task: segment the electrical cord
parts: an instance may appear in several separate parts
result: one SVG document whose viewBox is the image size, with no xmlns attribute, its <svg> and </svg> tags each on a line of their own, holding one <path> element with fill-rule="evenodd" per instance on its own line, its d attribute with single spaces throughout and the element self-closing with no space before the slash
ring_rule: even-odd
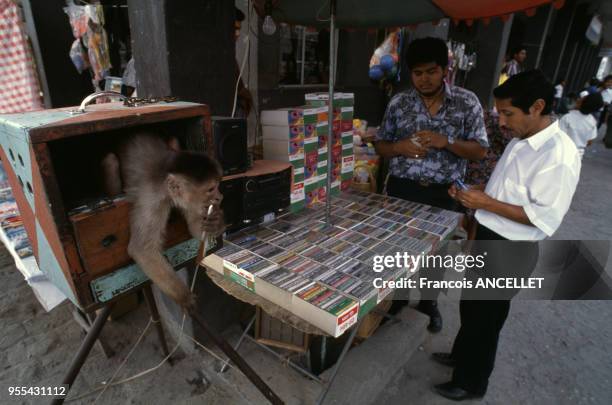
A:
<svg viewBox="0 0 612 405">
<path fill-rule="evenodd" d="M 151 318 L 132 348 L 128 353 L 125 358 L 107 382 L 102 382 L 103 386 L 97 388 L 77 397 L 68 399 L 67 402 L 75 401 L 84 398 L 97 392 L 101 391 L 92 403 L 96 404 L 109 387 L 123 384 L 140 378 L 160 368 L 178 349 L 182 340 L 183 336 L 187 336 L 191 340 L 197 345 L 216 359 L 224 363 L 228 362 L 219 356 L 192 337 L 184 334 L 184 326 L 186 318 L 186 314 L 184 312 L 179 333 L 179 337 L 175 346 L 171 352 L 157 365 L 127 378 L 115 382 L 113 381 L 117 375 L 127 362 L 141 342 L 153 322 Z M 199 263 L 196 267 L 193 279 L 190 288 L 191 292 L 193 292 L 200 267 Z M 202 239 L 204 243 L 204 254 L 208 249 L 208 244 L 206 232 L 202 232 Z M 209 205 L 208 216 L 212 214 L 213 205 Z M 230 363 L 226 364 L 230 367 L 234 367 Z"/>
</svg>

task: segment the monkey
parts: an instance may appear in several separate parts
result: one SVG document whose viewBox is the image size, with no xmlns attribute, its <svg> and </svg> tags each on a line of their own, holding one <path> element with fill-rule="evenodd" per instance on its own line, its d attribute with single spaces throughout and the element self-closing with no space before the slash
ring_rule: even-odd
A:
<svg viewBox="0 0 612 405">
<path fill-rule="evenodd" d="M 159 287 L 162 292 L 174 300 L 186 311 L 195 306 L 195 298 L 188 287 L 178 276 L 163 255 L 166 225 L 172 209 L 177 208 L 184 216 L 191 234 L 194 238 L 201 239 L 204 231 L 209 235 L 221 235 L 225 229 L 222 212 L 220 205 L 223 197 L 218 188 L 222 174 L 219 163 L 204 153 L 180 150 L 179 142 L 174 137 L 166 141 L 160 136 L 149 133 L 139 133 L 131 136 L 119 146 L 117 153 L 108 153 L 101 162 L 105 178 L 105 192 L 112 197 L 124 191 L 128 200 L 132 205 L 129 216 L 130 230 L 130 238 L 128 246 L 128 254 L 151 280 Z M 210 216 L 208 212 L 211 204 L 213 208 Z"/>
</svg>

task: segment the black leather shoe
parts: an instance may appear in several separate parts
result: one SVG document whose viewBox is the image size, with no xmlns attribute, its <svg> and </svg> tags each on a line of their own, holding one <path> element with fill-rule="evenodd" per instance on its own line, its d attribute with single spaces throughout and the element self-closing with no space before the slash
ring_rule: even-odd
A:
<svg viewBox="0 0 612 405">
<path fill-rule="evenodd" d="M 456 360 L 452 358 L 452 357 L 451 353 L 436 352 L 431 355 L 431 359 L 440 364 L 447 366 L 454 367 L 456 364 Z"/>
<path fill-rule="evenodd" d="M 456 401 L 461 401 L 471 399 L 479 399 L 483 398 L 484 394 L 480 394 L 472 393 L 461 388 L 451 381 L 443 384 L 435 385 L 433 388 L 434 392 L 448 399 Z"/>
<path fill-rule="evenodd" d="M 437 333 L 441 331 L 443 324 L 442 318 L 437 306 L 437 301 L 421 300 L 417 306 L 416 309 L 420 312 L 424 313 L 430 317 L 430 321 L 428 325 L 428 329 L 430 333 Z"/>
<path fill-rule="evenodd" d="M 441 331 L 443 324 L 442 318 L 440 313 L 439 312 L 436 307 L 435 314 L 431 315 L 430 316 L 430 321 L 428 325 L 428 331 L 431 333 L 437 333 Z"/>
</svg>

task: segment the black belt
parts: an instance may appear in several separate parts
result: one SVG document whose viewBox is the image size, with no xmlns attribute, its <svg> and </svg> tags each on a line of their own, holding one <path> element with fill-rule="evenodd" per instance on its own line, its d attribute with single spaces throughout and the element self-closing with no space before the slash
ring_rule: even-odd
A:
<svg viewBox="0 0 612 405">
<path fill-rule="evenodd" d="M 451 183 L 438 183 L 432 182 L 425 180 L 414 180 L 406 178 L 403 178 L 395 176 L 390 176 L 395 179 L 400 181 L 409 183 L 423 187 L 432 188 L 443 188 L 447 189 L 453 184 Z"/>
</svg>

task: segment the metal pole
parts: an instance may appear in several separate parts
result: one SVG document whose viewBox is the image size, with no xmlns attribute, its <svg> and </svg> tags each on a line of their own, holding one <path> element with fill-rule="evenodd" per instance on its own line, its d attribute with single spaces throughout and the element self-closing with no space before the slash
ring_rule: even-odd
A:
<svg viewBox="0 0 612 405">
<path fill-rule="evenodd" d="M 252 326 L 255 321 L 256 317 L 256 316 L 257 315 L 253 316 L 248 325 L 243 332 L 240 337 L 234 348 L 237 351 L 240 347 L 244 339 L 247 335 Z M 219 371 L 219 373 L 224 373 L 228 366 L 229 365 L 230 359 L 226 359 Z"/>
<path fill-rule="evenodd" d="M 349 337 L 343 348 L 341 353 L 322 392 L 317 400 L 316 405 L 322 405 L 336 376 L 343 361 L 354 339 L 361 324 L 360 320 L 353 328 Z"/>
<path fill-rule="evenodd" d="M 540 67 L 542 55 L 546 39 L 547 34 L 549 30 L 551 20 L 554 9 L 554 8 L 551 3 L 549 7 L 548 13 L 544 29 L 541 37 L 536 60 L 535 67 L 537 69 L 541 68 Z"/>
<path fill-rule="evenodd" d="M 272 404 L 285 404 L 277 395 L 234 349 L 232 347 L 229 343 L 213 330 L 209 328 L 207 324 L 198 312 L 194 309 L 190 309 L 189 312 L 190 316 L 198 323 L 206 338 L 212 340 L 256 387 Z"/>
<path fill-rule="evenodd" d="M 565 77 L 566 79 L 568 88 L 573 88 L 574 84 L 573 81 L 573 77 L 572 77 L 571 81 L 569 77 L 573 66 L 573 64 L 578 45 L 578 42 L 575 42 L 569 62 L 567 66 L 567 69 Z"/>
<path fill-rule="evenodd" d="M 79 373 L 92 348 L 99 336 L 114 305 L 114 303 L 110 303 L 102 309 L 102 310 L 97 316 L 93 324 L 87 334 L 72 362 L 68 371 L 62 382 L 63 385 L 67 385 L 67 394 Z M 55 397 L 50 404 L 54 405 L 63 404 L 66 397 Z"/>
<path fill-rule="evenodd" d="M 557 82 L 557 78 L 559 71 L 560 66 L 563 60 L 565 49 L 570 33 L 572 29 L 572 25 L 574 20 L 578 1 L 574 5 L 568 26 L 566 31 L 558 60 L 553 76 L 553 83 Z M 569 81 L 565 84 L 569 86 Z M 567 81 L 567 74 L 566 79 Z M 573 55 L 572 58 L 573 60 Z"/>
<path fill-rule="evenodd" d="M 300 373 L 307 377 L 312 379 L 320 384 L 323 384 L 323 380 L 318 377 L 307 370 L 296 364 L 292 360 L 287 358 L 283 356 L 264 344 L 261 343 L 249 335 L 246 335 L 246 339 L 247 339 L 258 346 L 279 359 L 280 360 L 286 363 Z"/>
<path fill-rule="evenodd" d="M 332 171 L 332 154 L 333 128 L 334 108 L 333 110 L 335 71 L 335 53 L 334 49 L 335 37 L 335 24 L 336 0 L 330 0 L 330 26 L 329 67 L 329 77 L 328 81 L 329 85 L 328 98 L 329 96 L 328 104 L 328 126 L 327 149 L 327 177 L 326 200 L 325 222 L 327 226 L 331 226 L 330 216 L 331 206 L 331 189 L 332 181 L 331 177 Z"/>
</svg>

